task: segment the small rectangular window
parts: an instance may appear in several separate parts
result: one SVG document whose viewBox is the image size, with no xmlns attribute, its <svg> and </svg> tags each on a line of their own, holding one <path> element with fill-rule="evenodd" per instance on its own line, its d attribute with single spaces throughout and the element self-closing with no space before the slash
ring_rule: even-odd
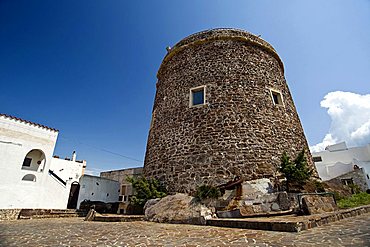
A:
<svg viewBox="0 0 370 247">
<path fill-rule="evenodd" d="M 25 158 L 22 166 L 29 167 L 31 166 L 32 159 L 30 158 Z"/>
<path fill-rule="evenodd" d="M 273 90 L 269 90 L 271 91 L 271 94 L 274 105 L 283 105 L 283 102 L 281 93 Z"/>
<path fill-rule="evenodd" d="M 345 185 L 350 185 L 354 184 L 353 181 L 353 179 L 351 178 L 349 179 L 341 179 L 342 184 Z"/>
<path fill-rule="evenodd" d="M 203 86 L 199 87 L 190 89 L 190 107 L 200 105 L 204 105 L 205 103 L 205 86 Z"/>
<path fill-rule="evenodd" d="M 315 156 L 317 157 L 313 157 L 313 161 L 316 162 L 322 162 L 322 157 L 320 156 Z"/>
<path fill-rule="evenodd" d="M 121 188 L 121 195 L 126 195 L 126 185 L 122 185 Z"/>
</svg>

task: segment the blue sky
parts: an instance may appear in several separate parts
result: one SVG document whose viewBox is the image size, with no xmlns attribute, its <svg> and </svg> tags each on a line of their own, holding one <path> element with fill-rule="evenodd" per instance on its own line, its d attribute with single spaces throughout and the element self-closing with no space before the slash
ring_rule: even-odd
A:
<svg viewBox="0 0 370 247">
<path fill-rule="evenodd" d="M 86 159 L 90 171 L 117 169 L 140 166 L 144 157 L 153 101 L 155 93 L 156 73 L 166 52 L 166 46 L 172 46 L 181 39 L 195 32 L 216 27 L 231 27 L 243 29 L 258 35 L 273 45 L 284 62 L 286 77 L 310 145 L 319 144 L 332 128 L 333 118 L 320 103 L 328 93 L 338 91 L 351 92 L 359 96 L 368 95 L 370 90 L 370 1 L 272 1 L 89 1 L 32 1 L 0 0 L 0 112 L 12 115 L 59 129 L 60 133 L 55 152 L 58 156 L 68 156 L 76 149 L 79 159 Z M 136 160 L 127 159 L 124 155 Z"/>
</svg>

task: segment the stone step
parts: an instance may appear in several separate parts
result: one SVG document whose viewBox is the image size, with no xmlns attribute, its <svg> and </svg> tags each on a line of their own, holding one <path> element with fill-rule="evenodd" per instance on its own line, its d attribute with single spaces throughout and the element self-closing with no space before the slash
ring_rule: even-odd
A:
<svg viewBox="0 0 370 247">
<path fill-rule="evenodd" d="M 370 205 L 369 205 L 344 210 L 340 210 L 328 213 L 304 216 L 289 215 L 289 216 L 262 217 L 256 218 L 228 218 L 210 219 L 206 221 L 206 224 L 212 226 L 224 227 L 237 228 L 247 229 L 266 230 L 274 231 L 293 232 L 298 232 L 333 222 L 346 218 L 355 216 L 367 213 L 370 213 Z"/>
<path fill-rule="evenodd" d="M 22 209 L 19 214 L 18 219 L 22 219 L 41 218 L 53 218 L 72 217 L 79 217 L 86 216 L 86 211 L 77 210 L 73 209 Z"/>
<path fill-rule="evenodd" d="M 107 214 L 96 214 L 93 220 L 93 221 L 110 222 L 126 222 L 139 221 L 143 221 L 144 219 L 144 215 L 125 215 Z"/>
<path fill-rule="evenodd" d="M 245 215 L 240 209 L 234 209 L 236 210 L 223 211 L 219 211 L 216 213 L 219 219 L 220 218 L 243 218 L 262 217 L 280 216 L 283 215 L 290 215 L 294 214 L 294 212 L 291 208 L 291 210 L 272 212 L 261 213 L 249 214 Z"/>
<path fill-rule="evenodd" d="M 78 214 L 72 214 L 68 213 L 70 214 L 48 214 L 40 215 L 24 216 L 20 215 L 19 218 L 20 219 L 34 219 L 51 218 L 58 218 L 75 217 L 80 217 L 80 215 Z"/>
<path fill-rule="evenodd" d="M 222 218 L 218 219 L 213 219 L 207 220 L 207 225 L 213 226 L 233 228 L 251 229 L 260 230 L 280 231 L 287 232 L 299 232 L 301 229 L 299 222 L 291 222 L 287 221 L 287 222 L 264 221 L 259 221 L 254 219 L 248 218 L 249 219 L 243 218 Z"/>
</svg>

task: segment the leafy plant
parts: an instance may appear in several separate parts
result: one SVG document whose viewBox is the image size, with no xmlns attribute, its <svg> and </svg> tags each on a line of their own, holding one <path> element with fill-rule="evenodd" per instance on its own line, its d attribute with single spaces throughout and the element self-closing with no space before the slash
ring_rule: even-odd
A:
<svg viewBox="0 0 370 247">
<path fill-rule="evenodd" d="M 286 152 L 284 152 L 281 158 L 281 166 L 279 167 L 279 171 L 285 176 L 286 180 L 287 191 L 289 191 L 291 185 L 294 184 L 298 184 L 303 185 L 308 181 L 312 174 L 312 171 L 308 168 L 307 164 L 307 160 L 305 156 L 305 150 L 303 149 L 297 156 L 292 162 L 289 156 Z"/>
<path fill-rule="evenodd" d="M 195 197 L 201 200 L 209 198 L 214 199 L 215 199 L 221 196 L 220 188 L 208 185 L 202 185 L 198 187 L 197 186 L 196 194 L 195 192 Z"/>
<path fill-rule="evenodd" d="M 337 202 L 339 208 L 350 208 L 359 206 L 364 205 L 370 204 L 370 194 L 365 193 L 367 192 L 363 192 L 361 193 L 355 194 L 350 197 L 342 199 Z"/>
<path fill-rule="evenodd" d="M 151 179 L 145 179 L 147 178 L 141 176 L 139 177 L 131 177 L 127 178 L 127 181 L 131 183 L 134 189 L 134 195 L 130 197 L 130 202 L 135 205 L 142 206 L 144 206 L 147 201 L 151 199 L 160 198 L 161 198 L 167 195 L 166 194 L 164 187 L 160 185 L 159 181 L 155 179 L 149 178 Z"/>
</svg>

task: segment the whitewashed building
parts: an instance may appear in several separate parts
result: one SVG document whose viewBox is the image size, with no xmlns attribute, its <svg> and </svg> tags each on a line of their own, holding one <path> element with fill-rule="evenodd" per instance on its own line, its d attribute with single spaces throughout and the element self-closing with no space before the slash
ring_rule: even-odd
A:
<svg viewBox="0 0 370 247">
<path fill-rule="evenodd" d="M 312 153 L 313 158 L 317 170 L 321 179 L 324 181 L 330 180 L 352 172 L 355 170 L 361 169 L 368 188 L 370 188 L 370 144 L 360 147 L 356 147 L 348 148 L 345 142 L 344 142 L 326 147 L 324 151 Z"/>
<path fill-rule="evenodd" d="M 119 196 L 120 186 L 119 182 L 106 178 L 88 175 L 83 175 L 80 179 L 80 189 L 79 191 L 77 207 L 80 208 L 81 202 L 85 200 L 93 201 L 97 201 L 107 203 L 118 203 Z"/>
<path fill-rule="evenodd" d="M 42 125 L 0 113 L 0 202 L 0 209 L 21 208 L 66 209 L 70 195 L 71 185 L 79 183 L 79 179 L 82 175 L 86 166 L 86 161 L 76 161 L 76 157 L 75 152 L 71 160 L 60 159 L 53 156 L 54 150 L 58 135 L 58 130 Z"/>
</svg>

